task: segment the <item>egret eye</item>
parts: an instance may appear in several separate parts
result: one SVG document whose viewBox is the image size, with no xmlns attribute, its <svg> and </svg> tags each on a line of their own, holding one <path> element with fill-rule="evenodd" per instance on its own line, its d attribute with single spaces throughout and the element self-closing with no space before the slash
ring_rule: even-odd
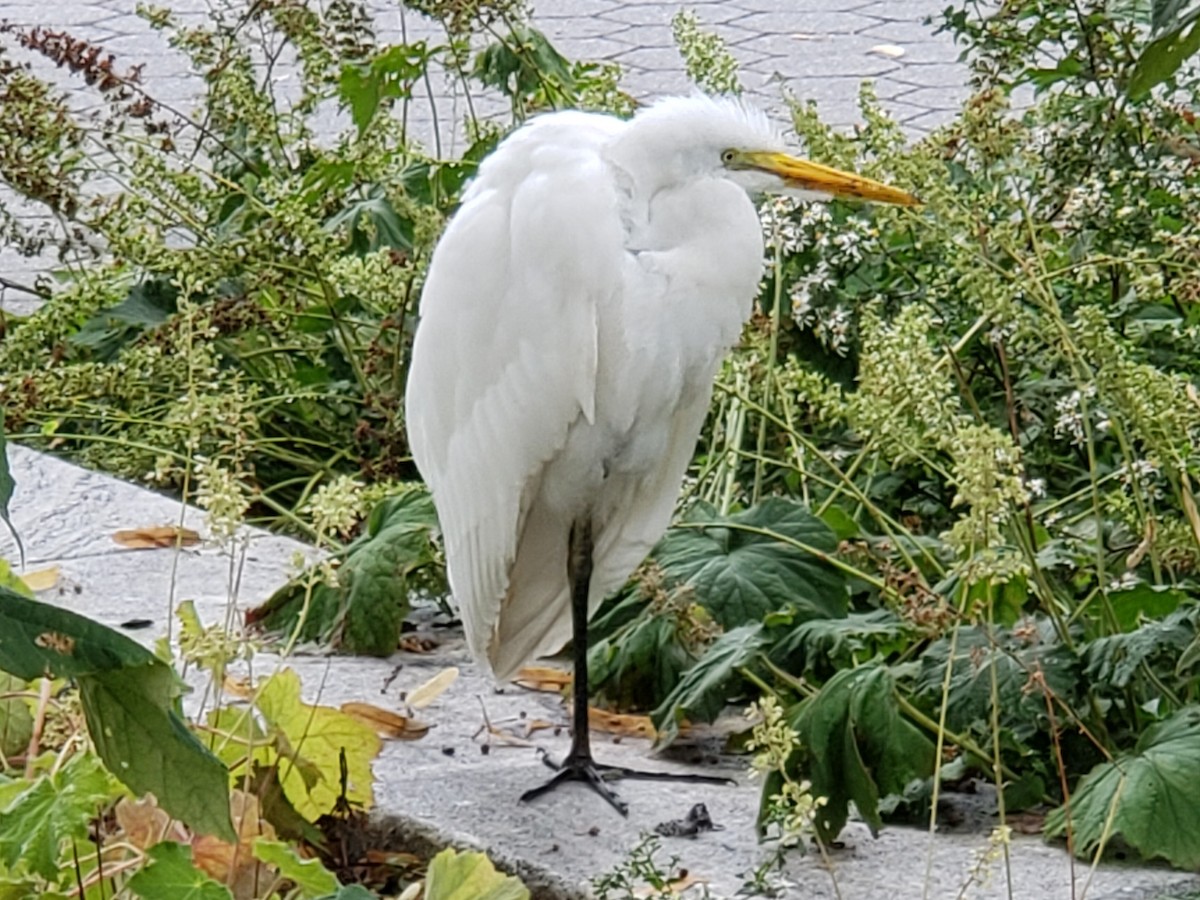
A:
<svg viewBox="0 0 1200 900">
<path fill-rule="evenodd" d="M 728 149 L 722 152 L 721 157 L 722 163 L 727 166 L 731 165 L 736 161 L 737 157 L 736 151 L 732 149 Z"/>
</svg>

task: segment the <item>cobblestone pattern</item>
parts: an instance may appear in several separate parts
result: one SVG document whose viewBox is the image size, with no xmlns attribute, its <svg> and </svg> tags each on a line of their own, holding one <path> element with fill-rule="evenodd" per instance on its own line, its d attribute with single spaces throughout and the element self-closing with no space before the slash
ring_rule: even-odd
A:
<svg viewBox="0 0 1200 900">
<path fill-rule="evenodd" d="M 742 82 L 759 103 L 779 113 L 784 88 L 800 98 L 815 98 L 825 119 L 845 127 L 858 120 L 857 95 L 862 79 L 873 79 L 883 103 L 913 135 L 921 133 L 948 119 L 965 94 L 963 69 L 948 35 L 937 35 L 924 19 L 937 16 L 945 0 L 691 0 L 685 4 L 651 0 L 548 0 L 534 5 L 533 20 L 568 58 L 612 60 L 627 71 L 623 86 L 639 101 L 691 89 L 672 41 L 670 21 L 681 5 L 694 10 L 704 24 L 722 35 L 741 64 Z M 57 0 L 35 3 L 4 2 L 2 16 L 16 25 L 64 28 L 117 54 L 121 66 L 144 63 L 144 80 L 154 97 L 179 110 L 192 110 L 203 88 L 184 57 L 135 13 L 135 0 Z M 437 37 L 428 21 L 393 2 L 376 1 L 378 30 L 382 39 Z M 461 93 L 444 83 L 434 87 L 432 102 L 440 125 L 442 150 L 454 152 L 456 124 L 466 115 Z M 58 262 L 49 254 L 27 260 L 10 248 L 0 247 L 0 276 L 17 283 L 32 284 L 38 274 L 54 268 Z M 186 25 L 202 21 L 207 14 L 207 0 L 162 0 Z M 34 298 L 18 289 L 0 287 L 0 308 L 23 314 L 36 306 Z M 87 91 L 42 60 L 34 60 L 39 71 L 50 73 L 71 91 L 81 107 L 94 101 Z M 433 144 L 428 103 L 417 114 L 413 126 Z M 481 98 L 484 113 L 498 109 L 495 98 Z M 285 69 L 278 79 L 283 90 L 290 75 Z M 37 209 L 30 209 L 29 221 L 36 221 Z"/>
</svg>

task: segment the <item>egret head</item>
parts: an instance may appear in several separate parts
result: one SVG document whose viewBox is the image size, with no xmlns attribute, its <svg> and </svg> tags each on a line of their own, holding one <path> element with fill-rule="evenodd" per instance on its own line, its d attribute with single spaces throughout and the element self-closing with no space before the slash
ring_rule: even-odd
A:
<svg viewBox="0 0 1200 900">
<path fill-rule="evenodd" d="M 653 189 L 671 181 L 697 177 L 724 177 L 740 186 L 750 194 L 779 193 L 809 200 L 828 200 L 839 196 L 902 205 L 919 205 L 915 196 L 856 174 L 844 172 L 788 154 L 784 138 L 761 111 L 739 100 L 696 95 L 665 99 L 638 113 L 617 154 L 617 159 L 638 160 L 629 169 L 641 169 L 644 177 L 652 167 L 655 184 L 643 186 Z"/>
</svg>

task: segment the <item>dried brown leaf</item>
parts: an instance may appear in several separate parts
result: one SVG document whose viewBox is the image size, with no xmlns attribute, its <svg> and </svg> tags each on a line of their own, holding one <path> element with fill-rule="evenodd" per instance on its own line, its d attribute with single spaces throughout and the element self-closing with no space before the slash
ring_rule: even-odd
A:
<svg viewBox="0 0 1200 900">
<path fill-rule="evenodd" d="M 515 683 L 522 687 L 535 691 L 559 693 L 572 682 L 572 674 L 567 671 L 551 667 L 531 666 L 521 667 L 514 679 Z"/>
<path fill-rule="evenodd" d="M 261 836 L 273 841 L 277 838 L 274 826 L 262 817 L 258 797 L 234 788 L 230 795 L 231 814 L 238 837 L 238 843 L 230 843 L 210 835 L 196 835 L 191 841 L 194 864 L 202 871 L 230 888 L 236 900 L 250 900 L 258 896 L 257 885 L 271 883 L 272 876 L 267 866 L 256 859 L 253 853 L 254 841 Z"/>
<path fill-rule="evenodd" d="M 113 811 L 125 842 L 141 850 L 145 850 L 164 840 L 187 841 L 187 836 L 185 828 L 159 807 L 151 795 L 136 801 L 126 797 L 120 799 Z"/>
<path fill-rule="evenodd" d="M 640 715 L 613 713 L 593 707 L 589 707 L 589 726 L 592 730 L 624 736 L 631 736 L 650 739 L 654 739 L 657 734 L 648 716 Z"/>
<path fill-rule="evenodd" d="M 398 649 L 402 651 L 419 654 L 428 654 L 439 648 L 439 642 L 433 636 L 410 633 L 401 636 L 398 642 Z"/>
<path fill-rule="evenodd" d="M 225 674 L 222 685 L 224 693 L 239 699 L 249 699 L 253 693 L 254 689 L 253 684 L 249 678 L 245 677 L 241 677 Z"/>
<path fill-rule="evenodd" d="M 341 705 L 341 711 L 372 728 L 382 737 L 403 740 L 418 740 L 428 733 L 430 725 L 371 704 L 359 702 L 346 702 Z"/>
<path fill-rule="evenodd" d="M 201 542 L 200 535 L 194 530 L 171 525 L 145 527 L 118 531 L 113 534 L 114 542 L 131 549 L 148 549 L 195 546 Z"/>
<path fill-rule="evenodd" d="M 409 852 L 368 849 L 365 853 L 365 861 L 371 865 L 383 865 L 405 869 L 416 869 L 421 867 L 426 863 L 422 857 Z"/>
</svg>

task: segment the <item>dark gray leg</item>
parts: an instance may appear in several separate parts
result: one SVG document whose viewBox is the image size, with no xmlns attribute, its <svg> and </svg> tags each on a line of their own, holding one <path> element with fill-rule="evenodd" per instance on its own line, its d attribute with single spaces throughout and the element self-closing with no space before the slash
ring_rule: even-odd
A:
<svg viewBox="0 0 1200 900">
<path fill-rule="evenodd" d="M 571 585 L 573 662 L 574 666 L 573 695 L 573 732 L 571 749 L 560 766 L 546 756 L 542 759 L 557 772 L 548 782 L 523 794 L 520 799 L 524 802 L 545 794 L 566 781 L 581 781 L 589 785 L 623 816 L 628 816 L 628 807 L 607 783 L 622 778 L 716 784 L 734 784 L 733 780 L 724 777 L 639 771 L 628 768 L 595 764 L 590 750 L 587 629 L 589 589 L 593 566 L 593 548 L 591 522 L 586 521 L 573 526 L 569 541 L 568 577 Z"/>
</svg>

